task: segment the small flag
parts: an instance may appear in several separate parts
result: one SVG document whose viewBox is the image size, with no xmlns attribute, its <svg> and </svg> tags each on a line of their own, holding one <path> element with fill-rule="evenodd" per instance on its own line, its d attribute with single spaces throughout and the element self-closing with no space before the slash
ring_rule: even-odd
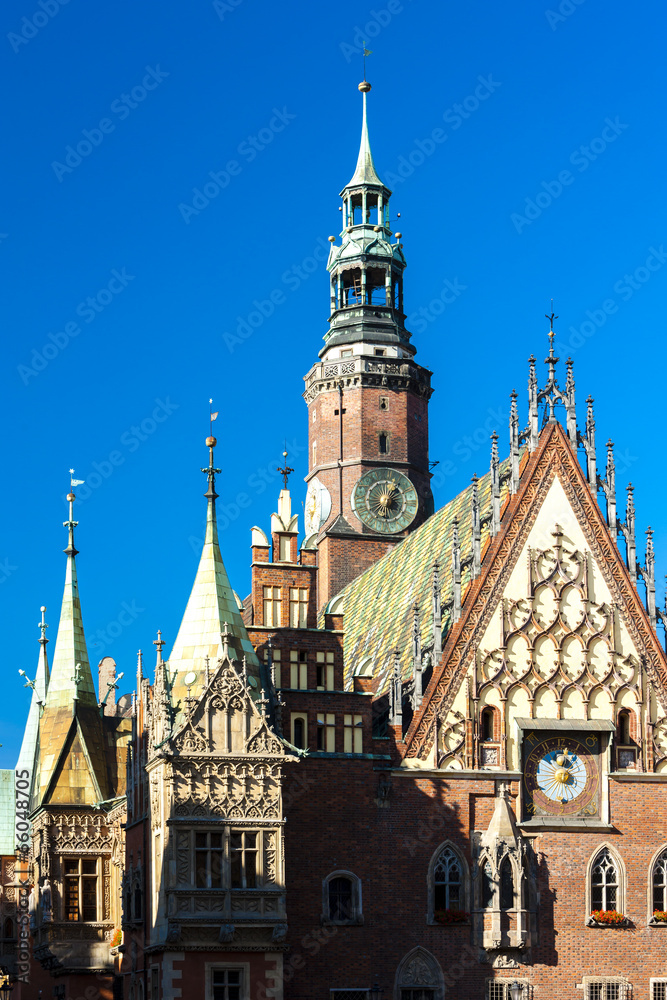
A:
<svg viewBox="0 0 667 1000">
<path fill-rule="evenodd" d="M 366 57 L 371 55 L 372 54 L 372 50 L 367 50 L 364 44 L 363 55 Z"/>
<path fill-rule="evenodd" d="M 74 487 L 80 485 L 82 485 L 86 482 L 82 480 L 71 479 L 71 486 Z"/>
<path fill-rule="evenodd" d="M 219 411 L 217 411 L 215 412 L 210 414 L 210 420 L 212 421 L 217 419 Z"/>
</svg>

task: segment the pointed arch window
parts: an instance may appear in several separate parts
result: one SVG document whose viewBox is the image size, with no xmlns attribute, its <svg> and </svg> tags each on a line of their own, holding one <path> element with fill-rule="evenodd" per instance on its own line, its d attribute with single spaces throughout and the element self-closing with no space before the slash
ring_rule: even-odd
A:
<svg viewBox="0 0 667 1000">
<path fill-rule="evenodd" d="M 483 909 L 493 908 L 494 899 L 494 882 L 492 869 L 490 864 L 487 860 L 482 869 L 481 886 L 481 905 Z"/>
<path fill-rule="evenodd" d="M 466 911 L 468 907 L 468 869 L 464 858 L 453 844 L 447 842 L 439 847 L 432 858 L 429 873 L 429 922 L 440 923 L 443 919 L 443 911 Z"/>
<path fill-rule="evenodd" d="M 444 1000 L 444 979 L 441 968 L 433 955 L 421 947 L 417 947 L 403 958 L 397 970 L 395 996 L 400 1000 Z"/>
<path fill-rule="evenodd" d="M 667 911 L 667 847 L 658 856 L 654 862 L 652 872 L 652 913 L 658 911 L 663 912 Z"/>
<path fill-rule="evenodd" d="M 514 875 L 510 859 L 506 856 L 501 864 L 500 871 L 500 910 L 507 910 L 515 908 L 514 882 Z"/>
<path fill-rule="evenodd" d="M 621 912 L 620 906 L 621 886 L 619 876 L 619 869 L 615 859 L 608 848 L 604 848 L 597 855 L 594 860 L 591 871 L 591 910 L 617 910 Z"/>
</svg>

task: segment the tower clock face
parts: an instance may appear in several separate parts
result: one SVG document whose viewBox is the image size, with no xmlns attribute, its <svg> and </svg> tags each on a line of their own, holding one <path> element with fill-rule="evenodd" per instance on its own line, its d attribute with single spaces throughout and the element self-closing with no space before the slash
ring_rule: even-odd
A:
<svg viewBox="0 0 667 1000">
<path fill-rule="evenodd" d="M 531 816 L 589 817 L 599 815 L 599 774 L 598 757 L 600 749 L 599 735 L 575 733 L 547 737 L 537 733 L 529 733 L 524 743 L 525 749 L 524 782 L 526 796 L 526 810 Z"/>
<path fill-rule="evenodd" d="M 353 493 L 353 505 L 357 515 L 365 525 L 375 531 L 385 534 L 397 533 L 408 527 L 415 518 L 418 507 L 418 498 L 415 488 L 408 478 L 398 471 L 386 468 L 380 468 L 364 473 L 356 484 Z"/>
</svg>

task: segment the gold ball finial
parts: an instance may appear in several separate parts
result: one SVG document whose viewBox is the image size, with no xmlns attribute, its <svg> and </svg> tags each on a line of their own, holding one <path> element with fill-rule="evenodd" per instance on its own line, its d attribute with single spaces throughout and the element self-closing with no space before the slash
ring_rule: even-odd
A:
<svg viewBox="0 0 667 1000">
<path fill-rule="evenodd" d="M 336 237 L 334 236 L 330 236 L 329 235 L 328 240 L 330 243 L 334 243 L 336 239 Z"/>
<path fill-rule="evenodd" d="M 217 444 L 217 440 L 214 436 L 210 436 L 206 438 L 206 446 L 210 448 L 216 446 Z"/>
<path fill-rule="evenodd" d="M 363 93 L 368 93 L 371 89 L 371 85 L 368 81 L 364 80 L 358 86 L 359 91 Z"/>
<path fill-rule="evenodd" d="M 70 502 L 74 502 L 76 498 L 74 493 L 70 492 L 67 496 L 67 501 Z"/>
</svg>

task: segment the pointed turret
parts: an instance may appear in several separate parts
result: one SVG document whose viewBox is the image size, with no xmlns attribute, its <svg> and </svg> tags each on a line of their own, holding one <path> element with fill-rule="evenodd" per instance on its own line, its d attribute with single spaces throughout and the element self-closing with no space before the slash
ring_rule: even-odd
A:
<svg viewBox="0 0 667 1000">
<path fill-rule="evenodd" d="M 32 696 L 26 726 L 16 767 L 17 771 L 27 770 L 29 772 L 31 807 L 34 790 L 34 782 L 38 780 L 39 754 L 39 731 L 40 717 L 44 707 L 49 678 L 49 666 L 48 662 L 46 630 L 48 626 L 45 621 L 46 606 L 41 606 L 40 635 L 40 649 L 36 673 L 34 681 L 26 680 L 25 686 L 32 687 Z M 21 669 L 20 674 L 26 678 L 25 672 Z"/>
<path fill-rule="evenodd" d="M 50 678 L 39 729 L 40 751 L 40 773 L 39 799 L 42 804 L 49 801 L 67 804 L 92 804 L 107 798 L 108 782 L 102 728 L 93 678 L 89 663 L 82 620 L 75 559 L 78 553 L 74 543 L 74 530 L 78 523 L 73 518 L 74 493 L 70 492 L 67 498 L 69 505 L 69 519 L 64 524 L 68 531 L 66 575 L 61 612 Z"/>
<path fill-rule="evenodd" d="M 360 146 L 356 168 L 353 177 L 345 188 L 352 188 L 364 185 L 369 185 L 384 188 L 388 191 L 378 175 L 374 163 L 370 146 L 367 122 L 367 94 L 371 89 L 371 85 L 365 80 L 358 86 L 363 96 L 363 109 L 362 126 Z"/>
<path fill-rule="evenodd" d="M 221 470 L 214 467 L 214 449 L 217 440 L 211 436 L 205 441 L 209 451 L 209 466 L 201 470 L 208 476 L 206 536 L 193 586 L 168 663 L 168 671 L 172 702 L 178 729 L 189 688 L 191 697 L 199 697 L 204 689 L 207 657 L 215 665 L 223 653 L 222 633 L 229 627 L 229 656 L 240 663 L 246 655 L 250 677 L 259 679 L 259 667 L 256 655 L 245 628 L 235 594 L 232 589 L 221 556 L 217 531 L 215 477 Z"/>
</svg>

